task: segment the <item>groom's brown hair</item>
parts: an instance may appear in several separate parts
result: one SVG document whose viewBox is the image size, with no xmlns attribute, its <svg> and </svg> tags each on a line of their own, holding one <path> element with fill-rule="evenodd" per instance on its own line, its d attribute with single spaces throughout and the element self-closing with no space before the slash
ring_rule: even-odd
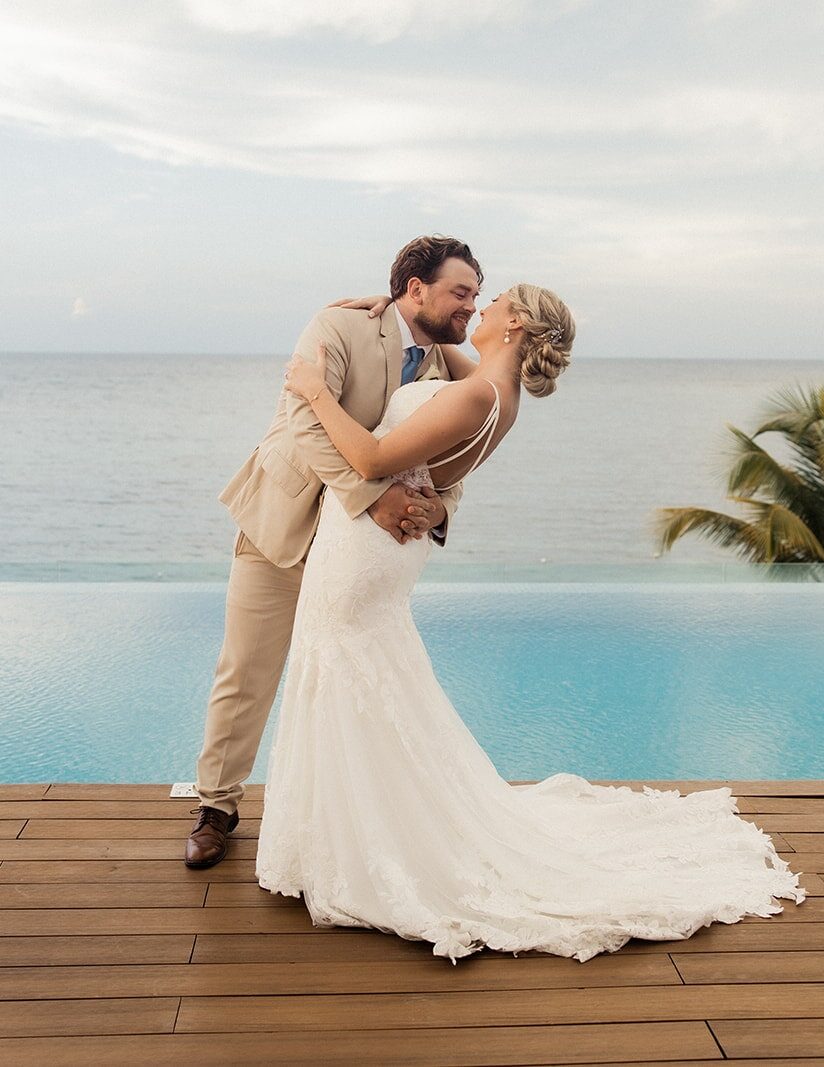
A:
<svg viewBox="0 0 824 1067">
<path fill-rule="evenodd" d="M 436 279 L 439 269 L 447 258 L 460 258 L 474 269 L 478 277 L 478 285 L 482 285 L 483 275 L 480 266 L 467 244 L 453 237 L 436 235 L 419 237 L 411 241 L 399 251 L 392 265 L 390 276 L 390 294 L 394 301 L 406 294 L 409 281 L 413 278 L 419 278 L 424 284 L 429 284 Z"/>
</svg>

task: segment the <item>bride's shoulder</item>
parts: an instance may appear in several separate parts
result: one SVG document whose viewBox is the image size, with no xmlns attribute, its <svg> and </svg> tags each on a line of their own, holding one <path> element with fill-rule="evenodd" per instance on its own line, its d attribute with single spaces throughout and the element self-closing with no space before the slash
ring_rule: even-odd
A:
<svg viewBox="0 0 824 1067">
<path fill-rule="evenodd" d="M 465 399 L 467 403 L 488 404 L 499 396 L 497 388 L 489 379 L 475 375 L 463 379 L 453 380 L 440 379 L 442 384 L 450 387 L 450 394 L 457 398 Z"/>
</svg>

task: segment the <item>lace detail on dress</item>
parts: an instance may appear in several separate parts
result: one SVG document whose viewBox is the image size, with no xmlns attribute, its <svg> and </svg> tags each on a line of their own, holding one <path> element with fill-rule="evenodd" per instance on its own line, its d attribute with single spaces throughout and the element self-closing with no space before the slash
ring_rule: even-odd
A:
<svg viewBox="0 0 824 1067">
<path fill-rule="evenodd" d="M 440 490 L 452 488 L 474 471 L 482 460 L 492 440 L 500 414 L 500 395 L 494 383 L 490 381 L 496 397 L 487 416 L 479 429 L 465 445 L 442 460 L 408 469 L 392 476 L 393 480 L 417 487 L 425 485 L 433 486 L 431 469 L 451 462 L 468 452 L 486 436 L 486 442 L 467 472 L 457 481 L 447 486 L 440 486 Z M 422 403 L 434 396 L 439 387 L 450 383 L 443 379 L 429 379 L 411 383 L 395 392 L 390 401 L 381 424 L 373 431 L 376 437 L 384 436 L 407 417 Z M 413 386 L 413 391 L 409 393 L 409 386 Z"/>
<path fill-rule="evenodd" d="M 351 521 L 333 492 L 327 492 L 304 573 L 275 741 L 270 754 L 256 870 L 259 883 L 270 891 L 303 898 L 315 925 L 363 926 L 431 942 L 434 954 L 456 960 L 486 947 L 514 953 L 536 950 L 585 961 L 598 953 L 617 950 L 632 937 L 654 940 L 683 939 L 714 921 L 734 923 L 746 915 L 768 916 L 783 910 L 772 897 L 804 901 L 805 892 L 764 831 L 740 818 L 729 787 L 680 796 L 679 791 L 598 786 L 577 775 L 559 772 L 529 786 L 509 786 L 471 734 L 439 684 L 411 614 L 410 594 L 431 550 L 429 537 L 400 545 L 365 514 Z M 398 388 L 376 433 L 388 432 L 445 382 L 427 380 Z M 395 476 L 414 484 L 432 484 L 426 467 Z"/>
<path fill-rule="evenodd" d="M 395 391 L 390 399 L 381 422 L 372 433 L 378 438 L 385 436 L 397 425 L 414 412 L 419 405 L 434 396 L 440 387 L 450 383 L 443 379 L 428 379 L 421 381 L 411 382 Z M 392 475 L 392 480 L 416 487 L 427 486 L 433 487 L 433 482 L 428 466 L 423 464 Z"/>
</svg>

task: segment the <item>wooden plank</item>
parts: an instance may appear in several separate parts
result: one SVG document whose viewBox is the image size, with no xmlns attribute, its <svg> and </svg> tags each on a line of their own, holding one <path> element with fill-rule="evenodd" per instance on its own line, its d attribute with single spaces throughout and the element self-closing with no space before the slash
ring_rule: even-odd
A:
<svg viewBox="0 0 824 1067">
<path fill-rule="evenodd" d="M 714 1015 L 708 1023 L 727 1057 L 752 1056 L 772 1057 L 779 1056 L 792 1056 L 797 1057 L 824 1056 L 824 1010 L 819 1008 L 818 1017 L 795 1020 L 791 1027 L 776 1020 L 752 1018 L 747 1020 L 719 1019 Z"/>
<path fill-rule="evenodd" d="M 789 833 L 782 835 L 787 842 L 796 852 L 812 853 L 824 853 L 824 833 L 814 832 L 809 833 Z"/>
<path fill-rule="evenodd" d="M 182 859 L 186 836 L 180 838 L 158 839 L 64 839 L 43 840 L 19 838 L 15 840 L 0 841 L 0 859 L 5 860 L 99 860 L 108 859 L 139 860 Z M 816 873 L 824 872 L 824 853 L 805 853 L 805 863 L 801 862 L 797 853 L 778 851 L 789 862 L 793 871 L 807 870 Z M 257 840 L 238 838 L 233 834 L 229 834 L 229 859 L 255 859 L 257 852 Z"/>
<path fill-rule="evenodd" d="M 118 819 L 167 819 L 186 820 L 192 825 L 197 817 L 191 812 L 198 804 L 191 798 L 157 801 L 126 801 L 122 800 L 100 801 L 37 800 L 19 801 L 0 801 L 0 819 L 25 819 L 34 818 L 57 819 L 95 819 L 99 818 Z M 262 802 L 244 802 L 239 809 L 239 819 L 259 819 L 262 815 Z"/>
<path fill-rule="evenodd" d="M 796 873 L 815 873 L 824 874 L 824 853 L 802 852 L 796 852 L 784 853 L 778 849 L 778 854 L 790 864 L 790 869 Z"/>
<path fill-rule="evenodd" d="M 222 1067 L 236 1063 L 257 1067 L 289 1065 L 342 1065 L 362 1067 L 381 1067 L 402 1062 L 407 1067 L 504 1067 L 524 1065 L 608 1064 L 620 1055 L 623 1067 L 630 1064 L 652 1067 L 694 1067 L 723 1057 L 704 1023 L 675 1023 L 582 1025 L 550 1027 L 490 1027 L 454 1029 L 282 1033 L 238 1034 L 180 1034 L 157 1036 L 10 1040 L 0 1042 L 0 1059 L 17 1067 L 78 1067 L 146 1067 L 179 1067 L 182 1062 L 204 1067 Z M 681 1058 L 673 1063 L 673 1049 Z M 783 1067 L 774 1061 L 769 1067 Z M 692 1064 L 683 1057 L 694 1057 Z"/>
<path fill-rule="evenodd" d="M 202 1032 L 219 1017 L 223 1032 L 265 1030 L 324 1030 L 527 1025 L 623 1022 L 687 1021 L 714 1018 L 757 1018 L 806 1019 L 822 1010 L 822 986 L 817 983 L 649 986 L 641 994 L 631 987 L 601 987 L 597 989 L 553 989 L 550 997 L 542 990 L 442 992 L 435 996 L 420 993 L 305 996 L 230 996 L 182 997 L 175 1032 Z"/>
<path fill-rule="evenodd" d="M 140 860 L 177 859 L 182 864 L 185 846 L 185 838 L 152 840 L 144 839 L 121 839 L 107 840 L 82 840 L 72 839 L 50 840 L 26 840 L 0 841 L 0 859 L 21 860 L 52 860 L 56 859 L 79 860 L 100 860 L 107 859 Z M 228 841 L 228 859 L 255 859 L 257 852 L 257 842 L 253 840 L 237 839 L 230 833 Z"/>
<path fill-rule="evenodd" d="M 26 820 L 0 820 L 0 839 L 13 839 L 17 837 L 26 825 Z"/>
<path fill-rule="evenodd" d="M 685 983 L 692 984 L 759 983 L 774 982 L 824 982 L 824 951 L 798 951 L 789 953 L 775 952 L 731 952 L 682 954 L 674 951 L 671 956 Z M 824 984 L 820 993 L 824 1007 Z"/>
<path fill-rule="evenodd" d="M 11 909 L 0 912 L 0 935 L 54 936 L 59 935 L 162 933 L 298 933 L 315 931 L 319 933 L 345 936 L 353 928 L 340 926 L 314 927 L 306 908 L 273 906 L 269 908 L 240 907 L 186 908 L 182 907 L 144 908 Z M 807 927 L 824 925 L 814 920 L 821 915 L 822 899 L 810 899 L 797 906 L 789 902 L 785 903 L 785 911 L 767 918 L 748 917 L 740 921 L 742 926 Z M 717 924 L 729 930 L 733 924 Z"/>
<path fill-rule="evenodd" d="M 295 995 L 523 990 L 618 986 L 660 987 L 665 985 L 682 986 L 681 980 L 668 955 L 618 958 L 607 954 L 584 972 L 577 961 L 553 957 L 541 959 L 476 959 L 457 967 L 436 959 L 380 962 L 352 960 L 340 963 L 224 964 L 4 967 L 0 969 L 0 1000 L 126 997 L 226 996 Z"/>
<path fill-rule="evenodd" d="M 128 998 L 128 999 L 36 1001 L 0 1002 L 0 1037 L 23 1037 L 47 1035 L 74 1035 L 172 1033 L 178 1005 L 177 998 Z"/>
<path fill-rule="evenodd" d="M 824 899 L 810 898 L 798 904 L 792 901 L 781 898 L 779 902 L 784 911 L 770 916 L 761 916 L 749 915 L 742 919 L 742 923 L 774 923 L 778 924 L 802 922 L 824 922 Z"/>
<path fill-rule="evenodd" d="M 58 885 L 22 883 L 0 885 L 0 909 L 132 908 L 203 907 L 208 884 L 161 883 L 104 885 L 64 883 Z"/>
<path fill-rule="evenodd" d="M 734 1067 L 824 1067 L 824 1059 L 772 1058 L 748 1058 L 734 1060 Z M 651 1061 L 646 1060 L 637 1067 L 706 1067 L 706 1060 L 683 1060 L 679 1058 L 674 1059 Z M 610 1064 L 599 1064 L 598 1067 L 627 1067 L 626 1062 L 614 1062 Z M 576 1062 L 562 1065 L 556 1067 L 595 1067 L 595 1065 L 583 1065 Z"/>
<path fill-rule="evenodd" d="M 184 819 L 127 819 L 85 818 L 75 821 L 63 819 L 28 819 L 20 839 L 115 839 L 119 837 L 154 839 L 174 839 L 185 842 L 195 821 L 191 815 Z M 242 820 L 232 835 L 232 839 L 247 838 L 258 839 L 261 819 Z"/>
<path fill-rule="evenodd" d="M 5 937 L 0 944 L 0 955 L 4 967 L 21 966 L 30 967 L 75 965 L 160 964 L 180 964 L 189 962 L 195 939 L 194 935 L 157 935 L 97 936 L 91 935 L 80 937 L 69 936 L 47 937 Z"/>
<path fill-rule="evenodd" d="M 698 931 L 689 938 L 677 941 L 655 942 L 634 940 L 620 950 L 625 951 L 632 945 L 635 952 L 666 950 L 672 952 L 741 951 L 788 951 L 824 949 L 824 923 L 773 923 L 747 923 L 742 921 L 732 925 L 717 923 Z"/>
<path fill-rule="evenodd" d="M 316 929 L 319 936 L 346 936 L 350 928 L 340 927 L 314 927 L 307 911 L 302 908 L 273 907 L 268 909 L 248 908 L 168 908 L 8 910 L 0 913 L 0 935 L 54 936 L 59 935 L 185 933 L 247 933 L 310 932 Z"/>
<path fill-rule="evenodd" d="M 51 783 L 45 799 L 54 800 L 102 800 L 157 801 L 169 799 L 172 783 Z M 190 799 L 192 807 L 199 802 L 197 797 L 179 799 Z"/>
<path fill-rule="evenodd" d="M 196 798 L 144 800 L 127 800 L 112 787 L 111 799 L 83 800 L 58 800 L 58 793 L 50 790 L 45 800 L 0 800 L 0 818 L 72 818 L 99 817 L 125 819 L 183 818 L 199 803 Z M 811 796 L 824 797 L 824 781 L 813 781 L 809 783 L 742 783 L 738 793 L 733 788 L 733 795 L 746 795 L 748 785 L 763 787 L 766 795 Z M 636 783 L 639 793 L 645 784 L 668 791 L 678 788 L 682 795 L 706 788 L 716 788 L 709 783 L 656 782 Z M 257 798 L 243 799 L 239 809 L 241 819 L 261 818 L 263 803 L 262 794 Z"/>
<path fill-rule="evenodd" d="M 227 882 L 210 884 L 205 903 L 205 907 L 246 907 L 251 906 L 270 907 L 274 905 L 288 905 L 301 907 L 305 906 L 302 898 L 286 897 L 279 894 L 273 894 L 263 888 L 256 881 L 252 884 L 246 883 Z"/>
<path fill-rule="evenodd" d="M 0 867 L 0 884 L 17 882 L 36 883 L 74 882 L 79 883 L 134 883 L 174 882 L 193 883 L 224 881 L 251 882 L 262 892 L 255 877 L 255 861 L 226 859 L 214 867 L 201 870 L 188 869 L 183 862 L 181 853 L 176 859 L 151 861 L 131 860 L 93 860 L 85 861 L 55 860 L 6 860 Z"/>
<path fill-rule="evenodd" d="M 743 797 L 739 799 L 738 805 L 740 813 L 770 813 L 809 814 L 820 816 L 824 815 L 824 798 L 816 797 Z"/>
<path fill-rule="evenodd" d="M 433 960 L 432 946 L 430 942 L 408 940 L 398 937 L 385 935 L 378 931 L 353 929 L 348 931 L 345 938 L 317 936 L 319 930 L 301 934 L 282 933 L 274 934 L 197 934 L 191 963 L 276 963 L 299 962 L 310 963 L 331 962 L 411 960 Z M 513 958 L 509 955 L 488 953 L 495 958 Z"/>
<path fill-rule="evenodd" d="M 800 833 L 821 834 L 824 838 L 824 814 L 773 814 L 753 813 L 740 815 L 741 819 L 752 823 L 756 825 L 767 833 L 778 832 L 786 836 L 789 833 Z"/>
<path fill-rule="evenodd" d="M 22 783 L 18 784 L 0 784 L 0 801 L 31 800 L 36 800 L 45 796 L 49 787 L 49 783 Z"/>
<path fill-rule="evenodd" d="M 804 874 L 800 882 L 810 896 L 824 896 L 824 879 L 821 875 L 811 874 Z"/>
<path fill-rule="evenodd" d="M 121 800 L 154 801 L 169 799 L 172 783 L 53 783 L 48 788 L 46 796 L 49 800 Z M 243 802 L 254 800 L 262 802 L 264 793 L 264 784 L 246 784 Z M 197 797 L 190 798 L 170 798 L 189 802 L 190 807 L 197 805 L 199 801 Z"/>
<path fill-rule="evenodd" d="M 726 783 L 731 787 L 733 796 L 752 796 L 763 797 L 778 796 L 801 797 L 824 797 L 824 779 L 813 779 L 811 780 L 733 780 Z"/>
<path fill-rule="evenodd" d="M 824 1059 L 812 1058 L 801 1060 L 794 1058 L 758 1058 L 736 1059 L 733 1067 L 824 1067 Z M 684 1060 L 679 1058 L 674 1059 L 651 1061 L 644 1061 L 636 1067 L 706 1067 L 706 1060 Z M 595 1065 L 580 1064 L 576 1062 L 562 1065 L 553 1065 L 553 1067 L 595 1067 Z M 629 1067 L 625 1061 L 608 1064 L 598 1064 L 597 1067 Z"/>
<path fill-rule="evenodd" d="M 346 961 L 354 958 L 383 960 L 432 957 L 432 945 L 428 942 L 407 940 L 373 930 L 348 930 L 345 938 L 315 936 L 326 931 L 319 929 L 304 934 L 280 933 L 275 934 L 230 932 L 222 933 L 198 933 L 192 962 L 231 962 Z M 717 923 L 700 930 L 687 939 L 664 941 L 630 940 L 618 951 L 621 956 L 633 954 L 658 954 L 672 952 L 775 951 L 824 950 L 824 924 L 786 924 L 782 926 Z M 518 958 L 546 957 L 541 953 L 521 953 Z"/>
</svg>

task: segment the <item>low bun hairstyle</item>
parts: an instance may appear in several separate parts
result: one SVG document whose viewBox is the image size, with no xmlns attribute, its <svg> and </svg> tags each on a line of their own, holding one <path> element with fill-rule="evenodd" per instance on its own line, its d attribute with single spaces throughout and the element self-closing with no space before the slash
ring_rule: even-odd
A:
<svg viewBox="0 0 824 1067">
<path fill-rule="evenodd" d="M 520 378 L 527 391 L 533 396 L 540 397 L 551 395 L 555 391 L 557 376 L 569 365 L 571 348 L 575 335 L 575 323 L 570 311 L 554 292 L 537 286 L 523 283 L 513 286 L 507 293 L 513 312 L 517 314 L 523 324 L 523 336 L 520 346 L 521 363 Z"/>
</svg>

